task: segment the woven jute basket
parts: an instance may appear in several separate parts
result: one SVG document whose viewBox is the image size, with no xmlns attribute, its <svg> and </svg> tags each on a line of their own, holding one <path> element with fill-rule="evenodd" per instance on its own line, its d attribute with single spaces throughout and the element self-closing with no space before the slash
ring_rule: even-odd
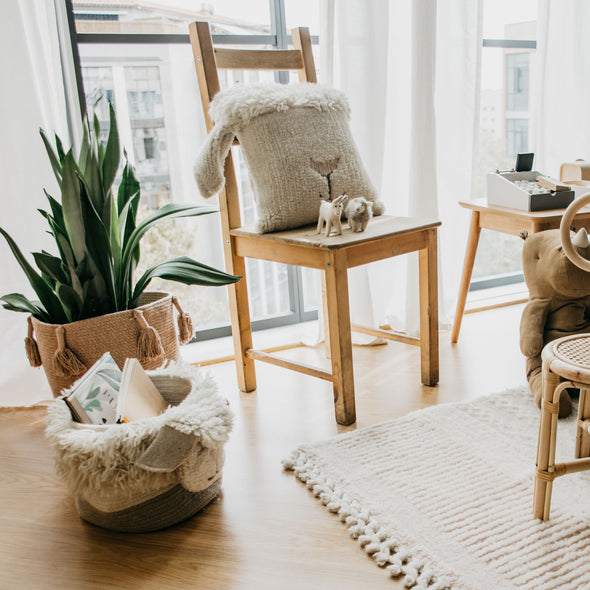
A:
<svg viewBox="0 0 590 590">
<path fill-rule="evenodd" d="M 144 369 L 155 369 L 167 360 L 177 360 L 179 356 L 179 338 L 183 344 L 192 337 L 192 325 L 189 315 L 184 313 L 175 297 L 164 292 L 147 292 L 142 295 L 136 308 L 65 324 L 47 324 L 31 316 L 28 319 L 29 332 L 25 342 L 27 355 L 32 366 L 43 366 L 46 375 L 54 396 L 58 397 L 64 389 L 69 387 L 106 352 L 110 352 L 116 363 L 122 368 L 126 358 L 138 358 Z M 179 314 L 178 318 L 179 336 L 175 325 L 173 309 L 176 305 Z"/>
<path fill-rule="evenodd" d="M 194 515 L 212 501 L 221 491 L 222 469 L 225 458 L 224 448 L 233 424 L 233 414 L 225 398 L 220 395 L 212 377 L 193 366 L 178 362 L 147 373 L 171 407 L 157 416 L 121 424 L 97 425 L 75 423 L 64 401 L 57 398 L 48 409 L 46 435 L 55 453 L 56 470 L 73 495 L 79 516 L 90 523 L 111 530 L 136 533 L 155 531 L 173 525 Z"/>
</svg>

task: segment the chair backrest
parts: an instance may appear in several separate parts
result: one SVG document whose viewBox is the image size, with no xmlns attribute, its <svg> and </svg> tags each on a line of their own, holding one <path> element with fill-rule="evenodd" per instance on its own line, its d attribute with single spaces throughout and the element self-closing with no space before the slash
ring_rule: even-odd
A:
<svg viewBox="0 0 590 590">
<path fill-rule="evenodd" d="M 263 50 L 214 48 L 208 22 L 195 22 L 188 25 L 207 130 L 211 131 L 214 125 L 209 116 L 209 104 L 220 90 L 218 69 L 246 70 L 297 71 L 300 82 L 317 82 L 309 28 L 301 27 L 292 30 L 293 50 Z M 230 150 L 225 163 L 225 186 L 219 195 L 222 224 L 225 239 L 226 230 L 241 227 L 238 197 L 238 190 L 232 156 Z"/>
</svg>

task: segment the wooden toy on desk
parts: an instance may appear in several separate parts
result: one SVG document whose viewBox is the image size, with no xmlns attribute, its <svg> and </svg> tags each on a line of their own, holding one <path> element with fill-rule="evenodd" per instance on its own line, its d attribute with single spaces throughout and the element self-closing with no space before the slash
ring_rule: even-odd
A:
<svg viewBox="0 0 590 590">
<path fill-rule="evenodd" d="M 342 234 L 341 220 L 341 216 L 346 199 L 349 198 L 344 194 L 331 201 L 322 201 L 320 205 L 318 224 L 316 233 L 321 233 L 325 222 L 325 229 L 324 236 L 329 237 L 333 228 L 337 236 Z"/>
</svg>

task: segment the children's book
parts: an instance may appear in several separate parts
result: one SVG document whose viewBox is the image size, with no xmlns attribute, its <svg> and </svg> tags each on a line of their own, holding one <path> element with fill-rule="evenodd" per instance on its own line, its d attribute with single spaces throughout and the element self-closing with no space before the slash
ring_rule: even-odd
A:
<svg viewBox="0 0 590 590">
<path fill-rule="evenodd" d="M 82 423 L 93 424 L 114 424 L 117 419 L 117 411 L 122 373 L 108 351 L 94 364 L 78 382 L 70 393 L 63 398 L 70 409 L 75 420 Z"/>
<path fill-rule="evenodd" d="M 128 358 L 124 365 L 120 387 L 117 414 L 117 422 L 128 422 L 158 415 L 167 409 L 169 405 L 142 367 L 138 360 L 134 358 Z"/>
</svg>

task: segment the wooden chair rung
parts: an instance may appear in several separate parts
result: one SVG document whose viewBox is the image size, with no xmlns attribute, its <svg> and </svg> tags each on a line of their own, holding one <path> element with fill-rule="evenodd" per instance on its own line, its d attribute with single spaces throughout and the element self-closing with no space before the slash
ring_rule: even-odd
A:
<svg viewBox="0 0 590 590">
<path fill-rule="evenodd" d="M 214 52 L 216 64 L 219 69 L 254 70 L 299 70 L 303 68 L 303 60 L 300 51 L 294 50 L 245 50 L 223 49 L 215 48 Z"/>
<path fill-rule="evenodd" d="M 301 373 L 333 382 L 334 380 L 332 373 L 301 363 L 294 362 L 260 351 L 252 349 L 247 349 L 246 354 L 249 358 L 269 363 L 274 365 L 293 370 Z"/>
<path fill-rule="evenodd" d="M 420 338 L 409 336 L 406 334 L 385 329 L 370 328 L 356 324 L 352 324 L 351 329 L 356 332 L 403 343 L 415 346 L 421 346 Z"/>
</svg>

